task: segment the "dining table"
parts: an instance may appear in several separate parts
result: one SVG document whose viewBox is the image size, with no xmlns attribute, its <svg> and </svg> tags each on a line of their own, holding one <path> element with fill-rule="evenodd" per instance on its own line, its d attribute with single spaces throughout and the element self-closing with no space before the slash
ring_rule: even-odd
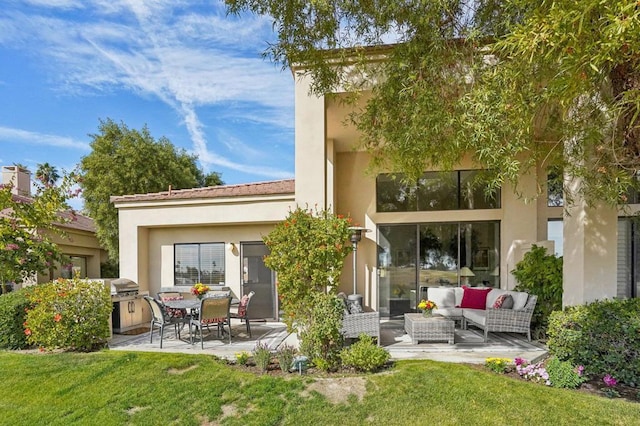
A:
<svg viewBox="0 0 640 426">
<path fill-rule="evenodd" d="M 195 298 L 193 299 L 186 299 L 170 300 L 166 300 L 162 302 L 165 306 L 172 309 L 197 310 L 200 308 L 201 303 L 201 299 Z M 232 297 L 231 301 L 231 305 L 237 305 L 241 302 L 239 299 Z"/>
<path fill-rule="evenodd" d="M 197 298 L 189 298 L 191 299 L 186 299 L 166 300 L 162 302 L 167 308 L 184 310 L 190 312 L 192 316 L 197 316 L 197 312 L 201 305 L 201 299 Z M 240 300 L 232 296 L 231 301 L 231 305 L 239 305 Z M 182 322 L 181 329 L 185 326 L 189 324 L 188 322 Z M 227 295 L 222 295 L 218 296 L 210 296 L 211 298 L 220 297 L 227 297 Z M 191 327 L 189 327 L 189 332 L 191 335 Z M 225 333 L 224 328 L 222 329 L 223 333 Z"/>
</svg>

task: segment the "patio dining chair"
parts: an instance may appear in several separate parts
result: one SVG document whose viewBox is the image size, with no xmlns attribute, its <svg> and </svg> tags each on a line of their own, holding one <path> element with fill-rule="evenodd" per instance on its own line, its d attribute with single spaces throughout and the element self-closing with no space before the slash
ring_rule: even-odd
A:
<svg viewBox="0 0 640 426">
<path fill-rule="evenodd" d="M 161 303 L 149 296 L 144 296 L 144 298 L 149 304 L 152 316 L 150 326 L 150 343 L 153 343 L 153 337 L 154 327 L 159 328 L 160 342 L 160 348 L 162 348 L 164 332 L 165 326 L 173 324 L 177 338 L 180 339 L 180 330 L 177 325 L 183 323 L 180 319 L 170 316 L 167 312 L 165 308 Z"/>
<path fill-rule="evenodd" d="M 167 291 L 163 292 L 157 292 L 157 299 L 163 304 L 168 301 L 177 300 L 182 300 L 184 299 L 183 295 L 179 292 L 175 291 Z M 179 318 L 184 320 L 184 322 L 188 324 L 189 319 L 189 315 L 186 309 L 181 309 L 165 307 L 167 313 L 172 317 Z"/>
<path fill-rule="evenodd" d="M 220 332 L 225 333 L 224 327 L 226 324 L 229 328 L 228 334 L 229 336 L 229 343 L 231 343 L 230 308 L 231 296 L 226 297 L 204 298 L 200 302 L 200 307 L 197 318 L 191 318 L 190 323 L 190 331 L 194 325 L 199 332 L 201 343 L 201 347 L 203 350 L 203 329 L 205 326 L 208 330 L 210 325 L 216 325 L 219 338 Z M 191 344 L 193 344 L 193 334 L 190 333 Z"/>
<path fill-rule="evenodd" d="M 249 315 L 249 309 L 250 301 L 255 294 L 254 290 L 249 293 L 244 295 L 241 299 L 236 311 L 230 313 L 231 318 L 235 318 L 237 319 L 244 320 L 246 324 L 246 328 L 250 338 L 251 338 L 250 322 Z"/>
</svg>

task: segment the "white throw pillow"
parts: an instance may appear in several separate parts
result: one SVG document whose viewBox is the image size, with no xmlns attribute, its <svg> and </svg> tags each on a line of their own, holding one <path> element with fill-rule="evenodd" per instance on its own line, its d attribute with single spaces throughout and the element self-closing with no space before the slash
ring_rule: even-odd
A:
<svg viewBox="0 0 640 426">
<path fill-rule="evenodd" d="M 438 308 L 446 308 L 455 306 L 455 298 L 453 288 L 439 287 L 429 287 L 427 291 L 427 295 L 428 299 L 434 302 Z"/>
</svg>

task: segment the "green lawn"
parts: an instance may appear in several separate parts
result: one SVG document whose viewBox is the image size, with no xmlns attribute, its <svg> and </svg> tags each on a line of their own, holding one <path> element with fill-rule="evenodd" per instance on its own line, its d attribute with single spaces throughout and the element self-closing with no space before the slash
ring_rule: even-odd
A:
<svg viewBox="0 0 640 426">
<path fill-rule="evenodd" d="M 208 356 L 165 353 L 133 353 L 104 351 L 90 354 L 26 354 L 0 352 L 0 375 L 3 384 L 0 402 L 0 425 L 66 425 L 75 424 L 108 425 L 132 424 L 153 425 L 171 424 L 182 425 L 218 424 L 239 425 L 330 425 L 351 424 L 401 425 L 416 424 L 471 425 L 631 425 L 640 423 L 640 404 L 602 398 L 578 392 L 551 388 L 501 376 L 463 365 L 423 361 L 402 361 L 385 373 L 365 376 L 367 393 L 361 402 L 355 396 L 345 397 L 342 403 L 334 404 L 317 392 L 304 390 L 316 379 L 310 376 L 289 375 L 285 378 L 243 373 Z"/>
</svg>

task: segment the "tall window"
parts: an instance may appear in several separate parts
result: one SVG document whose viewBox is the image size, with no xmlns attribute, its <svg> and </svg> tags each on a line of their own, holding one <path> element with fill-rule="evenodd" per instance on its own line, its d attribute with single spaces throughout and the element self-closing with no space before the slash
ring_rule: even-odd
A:
<svg viewBox="0 0 640 426">
<path fill-rule="evenodd" d="M 500 208 L 500 189 L 491 195 L 487 195 L 486 187 L 480 178 L 481 170 L 468 170 L 464 171 L 440 172 L 424 172 L 416 184 L 403 183 L 402 174 L 380 174 L 377 178 L 377 212 L 427 211 L 489 209 Z"/>
<path fill-rule="evenodd" d="M 174 285 L 192 285 L 198 282 L 210 285 L 216 285 L 225 281 L 225 243 L 192 243 L 188 244 L 174 244 Z"/>
</svg>

